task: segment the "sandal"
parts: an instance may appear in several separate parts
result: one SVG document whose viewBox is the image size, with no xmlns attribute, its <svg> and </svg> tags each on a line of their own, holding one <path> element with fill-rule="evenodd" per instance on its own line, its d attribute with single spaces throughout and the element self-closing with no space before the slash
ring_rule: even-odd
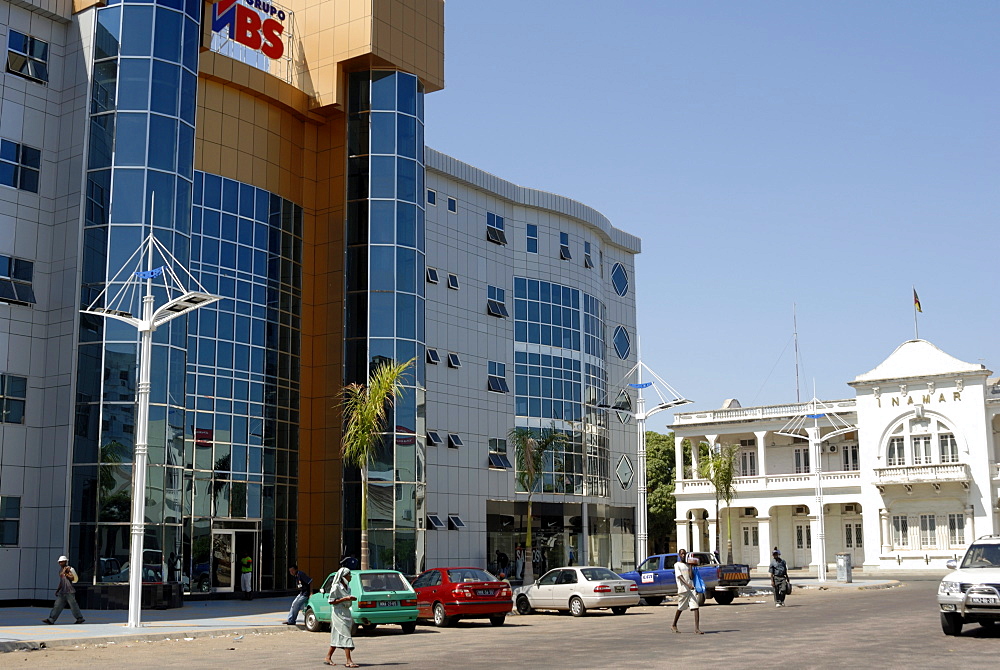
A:
<svg viewBox="0 0 1000 670">
<path fill-rule="evenodd" d="M 324 660 L 323 663 L 328 666 L 334 666 L 337 664 L 335 663 L 334 663 L 329 660 Z"/>
</svg>

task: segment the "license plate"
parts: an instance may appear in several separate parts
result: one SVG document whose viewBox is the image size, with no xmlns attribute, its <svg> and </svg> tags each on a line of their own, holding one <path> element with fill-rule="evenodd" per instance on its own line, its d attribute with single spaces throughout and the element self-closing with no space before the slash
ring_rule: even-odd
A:
<svg viewBox="0 0 1000 670">
<path fill-rule="evenodd" d="M 494 590 L 490 589 L 477 589 L 475 591 L 476 595 L 483 596 L 494 596 Z"/>
<path fill-rule="evenodd" d="M 969 602 L 973 604 L 984 605 L 1000 605 L 1000 601 L 996 597 L 990 596 L 969 596 Z"/>
<path fill-rule="evenodd" d="M 625 587 L 622 585 L 616 585 L 614 588 L 615 592 L 625 592 Z"/>
<path fill-rule="evenodd" d="M 378 601 L 378 607 L 399 607 L 399 600 L 385 600 L 383 601 Z"/>
</svg>

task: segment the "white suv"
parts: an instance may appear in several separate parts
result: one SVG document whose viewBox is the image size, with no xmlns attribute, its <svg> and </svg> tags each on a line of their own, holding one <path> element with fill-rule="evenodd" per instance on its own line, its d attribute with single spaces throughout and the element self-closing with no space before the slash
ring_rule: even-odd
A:
<svg viewBox="0 0 1000 670">
<path fill-rule="evenodd" d="M 992 535 L 979 538 L 968 548 L 959 566 L 953 559 L 946 566 L 954 571 L 944 577 L 939 587 L 938 598 L 942 630 L 947 635 L 960 635 L 964 623 L 976 623 L 988 627 L 1000 620 L 1000 535 Z"/>
</svg>

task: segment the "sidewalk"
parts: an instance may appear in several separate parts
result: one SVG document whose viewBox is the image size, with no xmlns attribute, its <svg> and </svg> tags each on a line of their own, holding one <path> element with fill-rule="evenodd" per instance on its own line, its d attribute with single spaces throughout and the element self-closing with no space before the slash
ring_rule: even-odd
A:
<svg viewBox="0 0 1000 670">
<path fill-rule="evenodd" d="M 899 580 L 889 576 L 881 576 L 877 578 L 869 576 L 854 577 L 851 583 L 837 581 L 835 572 L 828 574 L 825 582 L 820 582 L 815 571 L 791 570 L 788 575 L 794 589 L 817 589 L 821 590 L 862 589 L 867 590 L 891 588 L 901 584 Z M 741 588 L 741 596 L 750 593 L 772 594 L 773 592 L 769 576 L 755 576 L 751 578 L 749 585 Z"/>
<path fill-rule="evenodd" d="M 270 633 L 289 630 L 285 623 L 291 601 L 290 597 L 256 599 L 251 601 L 235 600 L 216 600 L 188 602 L 181 608 L 166 610 L 143 610 L 141 617 L 143 627 L 137 630 L 124 627 L 128 617 L 128 610 L 82 610 L 87 622 L 76 625 L 70 611 L 64 611 L 55 625 L 46 625 L 41 622 L 49 613 L 49 608 L 29 607 L 0 608 L 0 652 L 35 649 L 65 645 L 113 643 L 199 637 L 227 634 Z"/>
</svg>

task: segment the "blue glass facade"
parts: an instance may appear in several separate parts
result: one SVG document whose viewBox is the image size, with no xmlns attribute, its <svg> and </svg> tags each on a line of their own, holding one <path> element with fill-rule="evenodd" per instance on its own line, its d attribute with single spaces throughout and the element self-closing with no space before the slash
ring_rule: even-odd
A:
<svg viewBox="0 0 1000 670">
<path fill-rule="evenodd" d="M 87 306 L 105 289 L 115 292 L 113 280 L 150 230 L 184 267 L 189 261 L 196 91 L 202 3 L 197 0 L 162 0 L 156 4 L 109 0 L 109 6 L 98 11 L 94 42 L 87 174 L 81 307 Z M 85 579 L 121 582 L 128 553 L 137 351 L 135 330 L 123 324 L 85 316 L 80 320 L 71 502 L 70 557 Z M 159 371 L 151 395 L 145 546 L 151 562 L 167 568 L 162 578 L 180 581 L 177 558 L 183 553 L 182 494 L 184 475 L 184 412 L 186 341 L 186 321 L 180 318 L 154 333 L 152 369 Z"/>
<path fill-rule="evenodd" d="M 610 473 L 606 410 L 596 407 L 606 402 L 605 339 L 605 306 L 600 300 L 577 289 L 542 280 L 514 277 L 515 411 L 519 424 L 531 423 L 536 430 L 553 425 L 568 437 L 563 447 L 546 454 L 540 492 L 579 495 L 607 496 Z"/>
<path fill-rule="evenodd" d="M 283 585 L 287 563 L 295 558 L 300 402 L 300 343 L 302 287 L 302 208 L 269 192 L 214 175 L 195 172 L 192 226 L 191 266 L 194 277 L 208 291 L 224 299 L 189 316 L 185 437 L 185 539 L 190 538 L 191 573 L 197 585 L 212 531 L 220 527 L 259 533 L 260 555 L 257 568 L 264 590 Z"/>
<path fill-rule="evenodd" d="M 424 367 L 425 363 L 423 88 L 417 77 L 403 72 L 378 70 L 353 73 L 350 77 L 348 135 L 348 182 L 345 382 L 365 383 L 371 366 L 384 360 L 415 361 L 404 383 L 404 394 L 396 400 L 389 423 L 395 432 L 383 435 L 377 459 L 369 469 L 368 535 L 371 565 L 416 572 L 423 555 L 423 504 L 425 493 Z M 360 543 L 360 499 L 359 472 L 345 473 L 344 534 L 348 550 L 358 555 Z"/>
</svg>

